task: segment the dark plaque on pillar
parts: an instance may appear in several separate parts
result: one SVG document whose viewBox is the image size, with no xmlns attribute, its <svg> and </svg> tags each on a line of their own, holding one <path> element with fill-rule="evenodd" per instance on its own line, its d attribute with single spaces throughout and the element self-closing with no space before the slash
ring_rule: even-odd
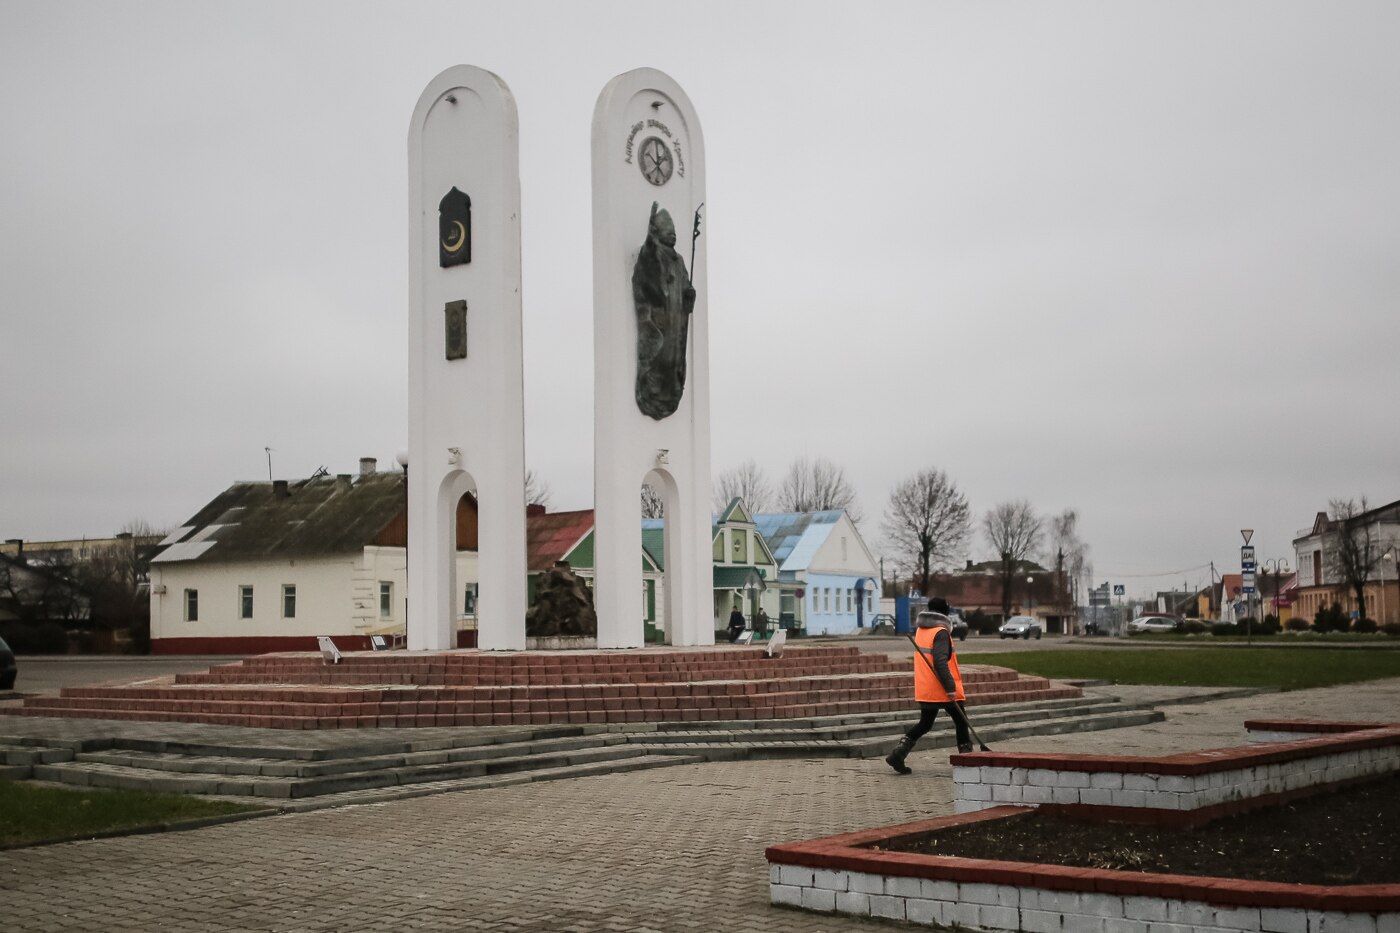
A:
<svg viewBox="0 0 1400 933">
<path fill-rule="evenodd" d="M 464 359 L 467 355 L 467 302 L 463 300 L 456 300 L 445 303 L 445 332 L 446 360 Z"/>
<path fill-rule="evenodd" d="M 635 395 L 639 409 L 654 420 L 661 420 L 675 412 L 683 395 L 686 375 L 688 326 L 696 295 L 683 259 L 675 249 L 676 231 L 669 213 L 653 202 L 645 244 L 640 249 L 631 279 L 638 324 L 638 363 Z"/>
<path fill-rule="evenodd" d="M 454 186 L 442 199 L 439 206 L 440 252 L 440 266 L 444 268 L 469 263 L 471 259 L 471 199 Z"/>
</svg>

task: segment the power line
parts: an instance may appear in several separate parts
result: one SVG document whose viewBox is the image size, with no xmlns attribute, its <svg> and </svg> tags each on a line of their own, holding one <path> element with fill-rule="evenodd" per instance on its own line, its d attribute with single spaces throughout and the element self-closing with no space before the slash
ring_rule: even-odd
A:
<svg viewBox="0 0 1400 933">
<path fill-rule="evenodd" d="M 1180 569 L 1151 573 L 1131 573 L 1127 574 L 1104 571 L 1100 568 L 1096 568 L 1097 575 L 1120 579 L 1137 578 L 1146 578 L 1172 576 L 1199 570 L 1203 570 L 1212 566 L 1211 561 L 1203 564 Z"/>
</svg>

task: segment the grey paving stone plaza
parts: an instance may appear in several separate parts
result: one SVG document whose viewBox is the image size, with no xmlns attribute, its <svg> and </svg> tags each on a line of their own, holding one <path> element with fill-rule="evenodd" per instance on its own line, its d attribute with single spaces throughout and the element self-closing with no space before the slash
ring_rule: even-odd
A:
<svg viewBox="0 0 1400 933">
<path fill-rule="evenodd" d="M 149 930 L 351 931 L 356 930 L 659 931 L 681 930 L 790 931 L 881 928 L 877 922 L 805 914 L 769 907 L 763 850 L 766 844 L 946 813 L 950 809 L 951 781 L 946 749 L 913 755 L 914 776 L 896 778 L 876 759 L 721 762 L 457 793 L 251 820 L 189 832 L 99 840 L 0 853 L 0 894 L 6 931 Z M 1262 715 L 1393 720 L 1400 700 L 1400 679 L 1343 687 L 1165 707 L 1165 722 L 1074 736 L 1027 738 L 999 746 L 1010 750 L 1076 750 L 1144 754 L 1242 743 L 1242 720 Z M 1180 690 L 1113 688 L 1127 697 L 1179 699 Z"/>
</svg>

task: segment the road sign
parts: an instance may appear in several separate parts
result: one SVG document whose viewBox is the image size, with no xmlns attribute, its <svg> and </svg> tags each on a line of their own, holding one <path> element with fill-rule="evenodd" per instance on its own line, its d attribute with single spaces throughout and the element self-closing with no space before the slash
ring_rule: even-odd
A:
<svg viewBox="0 0 1400 933">
<path fill-rule="evenodd" d="M 1254 530 L 1252 529 L 1241 529 L 1241 532 L 1245 545 L 1249 545 L 1251 541 Z"/>
<path fill-rule="evenodd" d="M 1243 572 L 1242 577 L 1242 592 L 1247 595 L 1252 595 L 1255 591 L 1256 578 L 1255 573 L 1252 569 Z"/>
<path fill-rule="evenodd" d="M 1242 563 L 1254 563 L 1255 559 L 1255 549 L 1251 546 L 1245 546 L 1241 548 L 1241 559 Z"/>
<path fill-rule="evenodd" d="M 1113 592 L 1115 596 L 1121 596 L 1125 595 L 1125 585 L 1121 584 L 1117 584 L 1113 586 Z"/>
</svg>

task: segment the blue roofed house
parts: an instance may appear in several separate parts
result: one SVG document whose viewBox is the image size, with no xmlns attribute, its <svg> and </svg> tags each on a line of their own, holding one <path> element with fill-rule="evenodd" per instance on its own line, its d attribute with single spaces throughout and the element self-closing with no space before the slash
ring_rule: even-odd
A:
<svg viewBox="0 0 1400 933">
<path fill-rule="evenodd" d="M 780 614 L 785 624 L 803 628 L 808 635 L 850 633 L 869 626 L 878 609 L 880 594 L 878 564 L 855 525 L 843 509 L 816 512 L 755 514 L 754 525 L 777 561 L 780 592 Z"/>
</svg>

